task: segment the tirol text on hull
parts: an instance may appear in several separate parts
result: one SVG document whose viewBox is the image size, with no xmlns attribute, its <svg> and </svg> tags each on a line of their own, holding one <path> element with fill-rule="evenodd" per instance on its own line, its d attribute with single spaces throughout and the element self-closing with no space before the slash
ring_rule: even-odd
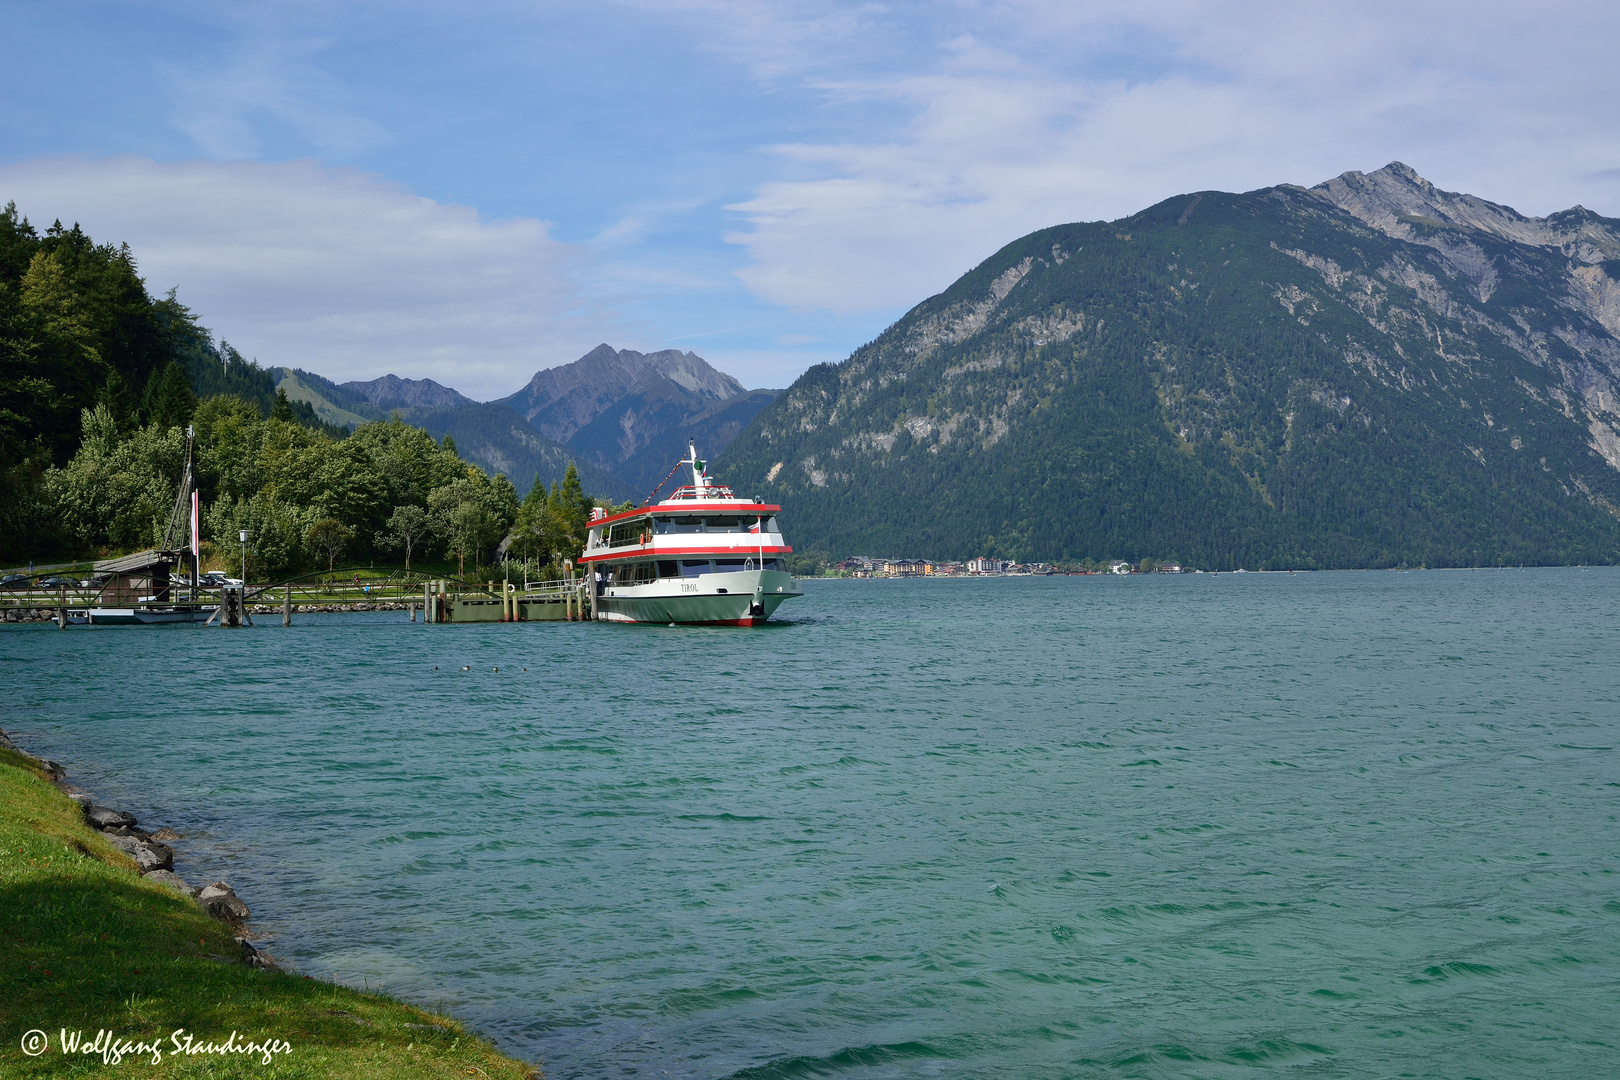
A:
<svg viewBox="0 0 1620 1080">
<path fill-rule="evenodd" d="M 784 543 L 778 519 L 780 506 L 740 498 L 711 480 L 692 446 L 676 468 L 690 467 L 692 484 L 677 488 L 667 499 L 614 515 L 597 509 L 580 563 L 596 573 L 595 617 L 605 621 L 750 626 L 763 625 L 786 599 L 802 595 L 794 578 L 787 572 L 783 558 L 793 550 Z"/>
</svg>

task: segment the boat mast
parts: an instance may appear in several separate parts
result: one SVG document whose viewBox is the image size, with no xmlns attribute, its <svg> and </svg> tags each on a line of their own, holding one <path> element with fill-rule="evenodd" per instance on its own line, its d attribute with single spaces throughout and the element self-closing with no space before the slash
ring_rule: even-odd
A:
<svg viewBox="0 0 1620 1080">
<path fill-rule="evenodd" d="M 194 488 L 192 456 L 194 439 L 194 427 L 188 424 L 186 431 L 187 442 L 183 473 L 169 523 L 164 535 L 162 551 L 177 551 L 193 519 L 193 492 Z M 194 553 L 191 559 L 191 587 L 196 588 L 198 573 L 197 559 Z"/>
<path fill-rule="evenodd" d="M 705 463 L 696 457 L 695 443 L 689 442 L 689 453 L 687 463 L 691 464 L 694 481 L 694 488 L 699 497 L 705 496 L 710 485 L 706 472 Z"/>
</svg>

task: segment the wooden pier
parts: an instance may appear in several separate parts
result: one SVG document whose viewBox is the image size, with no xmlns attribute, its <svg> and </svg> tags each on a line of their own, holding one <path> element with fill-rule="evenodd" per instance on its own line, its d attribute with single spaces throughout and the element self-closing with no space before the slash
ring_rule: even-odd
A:
<svg viewBox="0 0 1620 1080">
<path fill-rule="evenodd" d="M 54 581 L 48 586 L 32 582 L 0 591 L 0 622 L 52 621 L 64 629 L 71 625 L 159 624 L 192 622 L 223 628 L 254 625 L 254 618 L 281 616 L 281 625 L 290 627 L 299 613 L 392 610 L 435 624 L 564 621 L 589 621 L 595 616 L 590 578 L 582 575 L 554 581 L 486 583 L 367 567 L 338 570 L 269 585 L 192 586 L 184 580 L 170 579 L 161 595 L 131 587 L 127 578 L 118 579 L 111 590 L 93 579 L 72 582 Z"/>
</svg>

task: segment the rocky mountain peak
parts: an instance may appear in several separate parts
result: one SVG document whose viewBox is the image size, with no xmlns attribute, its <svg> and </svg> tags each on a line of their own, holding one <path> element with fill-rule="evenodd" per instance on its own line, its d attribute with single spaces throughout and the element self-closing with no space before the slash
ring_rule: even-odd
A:
<svg viewBox="0 0 1620 1080">
<path fill-rule="evenodd" d="M 1395 161 L 1370 174 L 1351 170 L 1309 189 L 1389 237 L 1424 243 L 1434 229 L 1470 230 L 1513 243 L 1560 249 L 1579 262 L 1594 263 L 1620 255 L 1620 235 L 1613 222 L 1576 208 L 1541 218 L 1524 216 L 1512 208 L 1471 195 L 1440 190 L 1405 163 Z"/>
<path fill-rule="evenodd" d="M 671 349 L 647 354 L 632 350 L 617 350 L 604 342 L 572 363 L 538 371 L 524 388 L 502 402 L 523 415 L 549 437 L 563 443 L 607 408 L 644 385 L 667 379 L 702 403 L 724 401 L 746 391 L 738 380 L 714 368 L 694 353 Z"/>
</svg>

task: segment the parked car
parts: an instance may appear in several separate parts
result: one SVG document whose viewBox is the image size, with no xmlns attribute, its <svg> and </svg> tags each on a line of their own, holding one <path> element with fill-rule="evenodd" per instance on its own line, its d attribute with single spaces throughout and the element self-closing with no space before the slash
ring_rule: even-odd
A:
<svg viewBox="0 0 1620 1080">
<path fill-rule="evenodd" d="M 27 587 L 30 580 L 27 575 L 19 574 L 8 574 L 0 578 L 0 588 L 14 589 Z"/>
<path fill-rule="evenodd" d="M 55 589 L 60 587 L 73 588 L 79 588 L 76 580 L 70 577 L 54 575 L 41 580 L 37 583 L 38 587 L 44 589 Z"/>
</svg>

